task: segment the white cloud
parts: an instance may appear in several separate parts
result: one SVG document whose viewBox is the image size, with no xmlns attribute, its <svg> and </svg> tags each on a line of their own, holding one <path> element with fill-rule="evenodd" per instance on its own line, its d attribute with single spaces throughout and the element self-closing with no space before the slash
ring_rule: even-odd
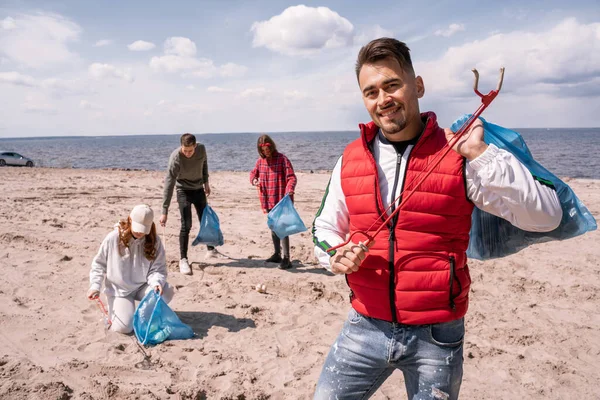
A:
<svg viewBox="0 0 600 400">
<path fill-rule="evenodd" d="M 175 73 L 179 72 L 192 70 L 199 67 L 203 64 L 200 61 L 194 58 L 177 56 L 178 55 L 166 55 L 158 57 L 159 56 L 152 57 L 149 64 L 152 69 L 156 71 L 160 71 L 170 73 Z"/>
<path fill-rule="evenodd" d="M 164 44 L 165 55 L 152 57 L 149 64 L 152 69 L 156 71 L 160 71 L 169 73 L 192 72 L 196 70 L 198 76 L 202 76 L 206 75 L 211 76 L 214 72 L 214 66 L 212 60 L 206 59 L 199 59 L 195 58 L 196 50 L 196 44 L 188 38 L 180 37 L 171 37 L 166 40 Z"/>
<path fill-rule="evenodd" d="M 258 87 L 256 88 L 251 88 L 244 90 L 241 94 L 240 92 L 240 97 L 245 98 L 265 98 L 269 96 L 271 92 L 267 89 L 263 87 Z"/>
<path fill-rule="evenodd" d="M 0 54 L 4 54 L 7 58 L 22 66 L 32 68 L 44 68 L 77 60 L 77 55 L 68 49 L 68 44 L 78 40 L 81 32 L 80 26 L 64 17 L 54 14 L 41 13 L 34 15 L 22 15 L 14 18 L 8 17 L 1 22 L 5 31 L 0 37 Z"/>
<path fill-rule="evenodd" d="M 533 33 L 520 31 L 493 35 L 485 39 L 450 48 L 446 52 L 440 59 L 424 63 L 416 63 L 416 72 L 424 77 L 426 87 L 430 93 L 453 96 L 459 96 L 472 93 L 470 88 L 473 80 L 470 69 L 476 67 L 481 74 L 480 91 L 486 92 L 496 87 L 499 67 L 504 66 L 506 70 L 503 91 L 539 92 L 558 91 L 568 94 L 568 86 L 589 83 L 588 91 L 600 96 L 600 86 L 597 80 L 600 75 L 600 23 L 581 24 L 574 18 L 569 18 L 546 31 Z"/>
<path fill-rule="evenodd" d="M 436 36 L 450 37 L 451 36 L 458 32 L 466 30 L 464 24 L 458 24 L 452 23 L 454 24 L 450 24 L 448 28 L 443 30 L 436 30 L 435 33 Z"/>
<path fill-rule="evenodd" d="M 192 90 L 192 91 L 196 89 L 194 85 L 188 85 L 187 84 L 186 89 L 191 90 Z"/>
<path fill-rule="evenodd" d="M 43 79 L 39 85 L 39 87 L 48 91 L 55 96 L 70 95 L 81 94 L 89 92 L 90 90 L 86 82 L 80 79 L 71 79 L 47 78 L 48 79 Z"/>
<path fill-rule="evenodd" d="M 57 114 L 57 108 L 53 105 L 42 95 L 36 94 L 27 96 L 21 106 L 25 112 L 30 113 L 53 114 Z"/>
<path fill-rule="evenodd" d="M 16 28 L 16 23 L 14 19 L 10 17 L 8 17 L 1 21 L 0 22 L 0 26 L 2 29 L 9 30 Z"/>
<path fill-rule="evenodd" d="M 0 83 L 7 83 L 15 85 L 32 87 L 37 85 L 36 81 L 33 77 L 16 72 L 0 72 Z"/>
<path fill-rule="evenodd" d="M 101 39 L 103 40 L 99 40 L 92 46 L 97 47 L 103 47 L 108 46 L 112 44 L 112 40 L 106 39 Z"/>
<path fill-rule="evenodd" d="M 233 63 L 228 63 L 218 67 L 214 63 L 211 59 L 195 57 L 197 51 L 195 43 L 188 38 L 180 37 L 171 37 L 166 40 L 164 45 L 165 55 L 152 57 L 149 64 L 152 69 L 157 72 L 175 73 L 179 73 L 184 77 L 210 78 L 219 75 L 223 77 L 241 77 L 246 73 L 247 67 Z"/>
<path fill-rule="evenodd" d="M 224 77 L 240 77 L 244 76 L 248 69 L 247 67 L 233 63 L 229 63 L 222 65 L 220 68 L 220 75 Z"/>
<path fill-rule="evenodd" d="M 423 40 L 429 37 L 431 35 L 427 34 L 422 34 L 424 35 L 417 35 L 409 37 L 408 37 L 404 40 L 403 41 L 408 44 L 412 47 L 412 44 Z"/>
<path fill-rule="evenodd" d="M 109 78 L 115 78 L 122 79 L 128 82 L 133 82 L 134 80 L 131 74 L 131 70 L 128 68 L 124 69 L 118 68 L 112 65 L 108 64 L 95 63 L 90 65 L 88 69 L 89 75 L 93 78 L 99 80 Z"/>
<path fill-rule="evenodd" d="M 155 44 L 153 43 L 141 40 L 137 40 L 127 46 L 129 50 L 134 51 L 147 51 L 152 49 L 155 48 Z"/>
<path fill-rule="evenodd" d="M 351 44 L 354 27 L 347 19 L 342 17 L 336 12 L 326 7 L 319 7 L 315 8 L 302 5 L 290 7 L 268 20 L 253 23 L 251 30 L 254 34 L 253 47 L 265 47 L 273 51 L 288 55 L 307 55 L 315 53 L 322 49 L 327 49 L 341 47 Z"/>
<path fill-rule="evenodd" d="M 197 50 L 196 46 L 194 42 L 188 38 L 182 37 L 171 37 L 166 40 L 164 44 L 165 54 L 171 54 L 183 57 L 195 57 Z"/>
<path fill-rule="evenodd" d="M 0 83 L 5 83 L 20 86 L 33 87 L 41 89 L 46 93 L 50 94 L 54 97 L 71 94 L 80 94 L 89 90 L 85 88 L 85 83 L 78 79 L 72 79 L 68 80 L 56 78 L 48 78 L 40 80 L 31 76 L 12 71 L 13 72 L 0 72 Z"/>
<path fill-rule="evenodd" d="M 197 64 L 194 70 L 188 74 L 183 74 L 183 76 L 192 76 L 200 78 L 204 78 L 204 79 L 213 77 L 217 73 L 218 69 L 214 64 L 212 60 L 203 58 L 196 60 Z"/>
<path fill-rule="evenodd" d="M 231 92 L 231 89 L 223 88 L 215 86 L 211 86 L 207 88 L 207 92 L 214 93 L 224 93 Z"/>
<path fill-rule="evenodd" d="M 372 40 L 379 38 L 386 37 L 394 37 L 394 33 L 391 31 L 383 28 L 379 25 L 375 25 L 371 27 L 364 30 L 359 34 L 354 37 L 354 44 L 359 46 L 363 46 Z"/>
</svg>

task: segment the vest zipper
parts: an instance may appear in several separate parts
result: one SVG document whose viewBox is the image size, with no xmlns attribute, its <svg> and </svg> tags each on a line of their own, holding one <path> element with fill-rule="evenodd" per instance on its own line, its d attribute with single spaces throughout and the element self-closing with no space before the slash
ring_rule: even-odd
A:
<svg viewBox="0 0 600 400">
<path fill-rule="evenodd" d="M 389 289 L 390 295 L 390 305 L 392 317 L 392 322 L 396 324 L 397 320 L 395 301 L 395 261 L 394 263 L 395 255 L 395 229 L 398 218 L 398 213 L 391 219 L 391 223 L 388 227 L 390 232 L 389 241 L 389 259 L 390 281 Z M 402 154 L 398 153 L 397 156 L 397 160 L 395 178 L 393 188 L 391 194 L 391 203 L 390 214 L 394 212 L 396 208 L 395 195 L 397 190 L 401 164 L 402 160 Z M 404 187 L 404 179 L 403 181 L 402 188 Z M 401 198 L 397 200 L 401 203 Z"/>
<path fill-rule="evenodd" d="M 450 255 L 449 260 L 450 267 L 449 296 L 449 305 L 451 309 L 451 310 L 455 311 L 456 310 L 456 306 L 455 305 L 454 300 L 462 291 L 462 287 L 458 278 L 456 280 L 459 286 L 459 294 L 455 296 L 453 294 L 453 287 L 455 272 L 455 257 Z"/>
</svg>

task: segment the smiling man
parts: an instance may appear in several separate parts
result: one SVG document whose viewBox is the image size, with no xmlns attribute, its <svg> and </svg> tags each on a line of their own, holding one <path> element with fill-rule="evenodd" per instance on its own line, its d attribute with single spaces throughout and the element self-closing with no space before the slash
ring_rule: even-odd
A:
<svg viewBox="0 0 600 400">
<path fill-rule="evenodd" d="M 413 186 L 447 147 L 454 133 L 439 127 L 434 112 L 420 113 L 419 100 L 426 93 L 423 79 L 415 74 L 408 47 L 396 39 L 382 38 L 371 42 L 359 51 L 356 72 L 364 103 L 372 119 L 368 124 L 360 125 L 361 137 L 348 145 L 335 166 L 324 198 L 313 225 L 315 252 L 322 266 L 336 274 L 344 274 L 350 289 L 351 310 L 341 332 L 326 358 L 315 394 L 315 399 L 365 399 L 371 396 L 395 369 L 403 371 L 408 399 L 457 399 L 462 379 L 464 324 L 471 281 L 466 257 L 473 206 L 503 218 L 522 229 L 532 231 L 551 231 L 560 224 L 562 211 L 554 188 L 541 183 L 511 154 L 483 141 L 483 130 L 480 120 L 458 142 L 389 223 L 374 239 L 369 248 L 351 242 L 333 252 L 329 249 L 344 242 L 349 235 L 360 230 L 372 236 L 384 220 L 400 206 L 402 193 Z"/>
</svg>

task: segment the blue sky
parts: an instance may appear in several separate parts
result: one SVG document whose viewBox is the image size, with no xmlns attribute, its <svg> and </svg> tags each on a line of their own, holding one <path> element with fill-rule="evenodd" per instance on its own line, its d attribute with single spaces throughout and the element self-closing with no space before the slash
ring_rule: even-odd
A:
<svg viewBox="0 0 600 400">
<path fill-rule="evenodd" d="M 392 36 L 409 44 L 416 73 L 422 76 L 427 90 L 420 109 L 435 111 L 442 125 L 448 125 L 458 116 L 475 110 L 480 100 L 471 92 L 473 66 L 479 69 L 482 77 L 481 88 L 486 92 L 495 86 L 500 65 L 507 68 L 502 93 L 484 114 L 490 121 L 509 127 L 600 127 L 600 6 L 597 1 L 387 1 L 369 2 L 331 1 L 294 3 L 282 1 L 69 1 L 1 0 L 0 5 L 0 137 L 143 134 L 304 131 L 352 130 L 369 118 L 363 106 L 353 69 L 359 48 L 375 37 Z"/>
</svg>

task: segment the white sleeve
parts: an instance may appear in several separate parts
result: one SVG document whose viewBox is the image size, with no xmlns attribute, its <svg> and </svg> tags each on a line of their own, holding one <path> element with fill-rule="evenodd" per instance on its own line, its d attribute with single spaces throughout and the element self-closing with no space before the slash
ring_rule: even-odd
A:
<svg viewBox="0 0 600 400">
<path fill-rule="evenodd" d="M 98 252 L 92 261 L 91 265 L 90 276 L 90 289 L 92 289 L 100 291 L 103 282 L 106 275 L 107 269 L 107 264 L 109 247 L 109 243 L 110 234 L 105 237 L 102 243 Z"/>
<path fill-rule="evenodd" d="M 526 231 L 539 232 L 546 232 L 554 230 L 559 225 L 562 218 L 562 209 L 555 189 L 538 181 L 520 161 L 510 153 L 491 144 L 479 157 L 468 162 L 466 168 L 467 193 L 470 200 L 480 209 L 508 221 L 515 226 Z"/>
<path fill-rule="evenodd" d="M 318 259 L 321 266 L 331 271 L 331 267 L 329 263 L 330 256 L 327 252 L 328 249 L 344 242 L 349 232 L 349 216 L 343 191 L 341 185 L 341 172 L 342 158 L 340 157 L 334 168 L 328 185 L 320 207 L 313 223 L 312 233 L 315 246 L 315 255 Z"/>
<path fill-rule="evenodd" d="M 164 288 L 166 281 L 167 276 L 166 257 L 165 251 L 160 238 L 156 235 L 157 244 L 157 248 L 156 257 L 151 263 L 148 274 L 147 282 L 150 287 L 155 287 L 156 285 L 160 285 Z"/>
</svg>

